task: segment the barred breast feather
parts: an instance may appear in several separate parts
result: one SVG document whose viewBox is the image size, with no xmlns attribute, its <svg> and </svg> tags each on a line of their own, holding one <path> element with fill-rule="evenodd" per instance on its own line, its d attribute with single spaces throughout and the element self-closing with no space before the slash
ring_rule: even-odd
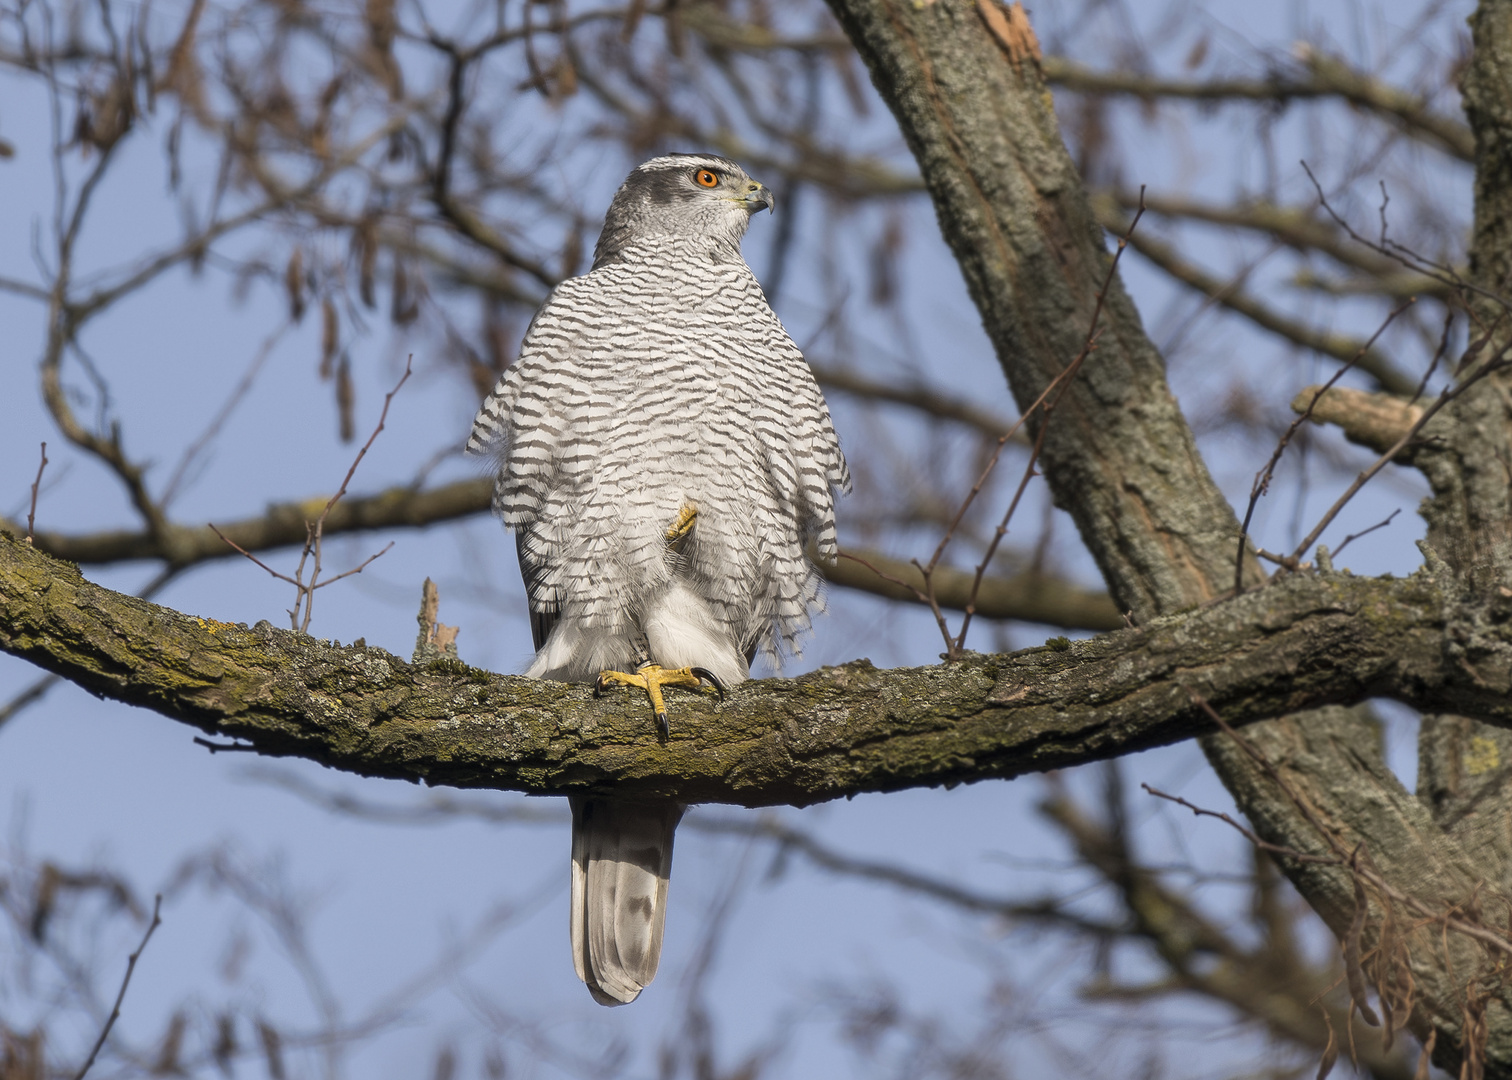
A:
<svg viewBox="0 0 1512 1080">
<path fill-rule="evenodd" d="M 504 375 L 476 418 L 467 450 L 497 455 L 494 509 L 515 531 L 540 648 L 540 627 L 561 624 L 579 642 L 574 655 L 558 654 L 539 674 L 564 679 L 590 679 L 601 669 L 645 660 L 640 620 L 677 578 L 703 600 L 740 652 L 794 650 L 822 596 L 804 547 L 812 542 L 823 560 L 836 556 L 833 493 L 849 487 L 848 473 L 824 400 L 798 348 L 783 329 L 745 262 L 712 262 L 706 249 L 670 236 L 559 286 L 535 317 L 524 340 L 519 361 Z M 664 536 L 685 503 L 699 512 L 693 542 L 671 557 Z"/>
<path fill-rule="evenodd" d="M 732 685 L 747 678 L 754 653 L 795 651 L 821 599 L 818 576 L 805 551 L 811 544 L 826 561 L 837 555 L 833 497 L 850 482 L 825 403 L 800 352 L 780 324 L 738 249 L 753 211 L 772 206 L 772 194 L 732 162 L 712 155 L 664 155 L 633 170 L 611 203 L 590 273 L 561 283 L 530 324 L 517 361 L 481 406 L 467 450 L 495 456 L 494 509 L 515 534 L 537 653 L 526 675 L 579 682 L 650 663 Z M 627 1004 L 652 980 L 659 964 L 675 828 L 684 808 L 674 800 L 640 800 L 601 790 L 573 797 L 571 939 L 575 968 L 598 1003 Z"/>
</svg>

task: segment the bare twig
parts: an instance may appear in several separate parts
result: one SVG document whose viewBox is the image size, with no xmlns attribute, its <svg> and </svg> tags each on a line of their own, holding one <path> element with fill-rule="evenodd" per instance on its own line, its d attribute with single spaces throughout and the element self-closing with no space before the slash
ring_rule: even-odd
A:
<svg viewBox="0 0 1512 1080">
<path fill-rule="evenodd" d="M 1127 624 L 1104 589 L 1088 588 L 1066 578 L 1028 567 L 1009 576 L 985 576 L 974 600 L 978 618 L 1009 619 L 1077 629 L 1101 631 L 1121 628 Z M 829 582 L 910 603 L 921 603 L 922 579 L 918 566 L 875 551 L 851 549 L 840 551 L 840 562 L 819 568 Z M 973 572 L 941 564 L 933 573 L 934 597 L 942 608 L 963 610 L 971 596 L 975 580 Z"/>
<path fill-rule="evenodd" d="M 62 680 L 60 675 L 48 674 L 37 680 L 0 706 L 0 726 L 5 725 L 18 713 L 41 698 L 55 685 Z"/>
<path fill-rule="evenodd" d="M 1353 541 L 1389 525 L 1400 512 L 1400 507 L 1393 510 L 1387 518 L 1357 533 L 1347 535 L 1343 542 L 1332 552 L 1332 556 L 1336 557 Z"/>
<path fill-rule="evenodd" d="M 129 956 L 126 970 L 111 1012 L 100 1033 L 84 1065 L 75 1076 L 73 1080 L 82 1080 L 91 1069 L 121 1012 L 121 1007 L 137 963 L 156 929 L 161 924 L 160 911 L 162 897 L 160 893 L 155 897 L 154 906 L 150 923 L 136 950 Z"/>
<path fill-rule="evenodd" d="M 391 540 L 384 548 L 370 556 L 358 565 L 335 576 L 315 584 L 312 579 L 311 590 L 327 586 L 350 576 L 360 573 L 375 560 L 385 554 L 395 545 Z"/>
<path fill-rule="evenodd" d="M 306 522 L 306 539 L 294 574 L 290 576 L 272 568 L 224 534 L 213 523 L 208 526 L 224 542 L 276 578 L 296 587 L 296 606 L 289 610 L 291 628 L 301 633 L 307 633 L 312 616 L 314 594 L 318 589 L 358 573 L 393 547 L 392 541 L 381 550 L 370 556 L 357 566 L 324 581 L 319 580 L 322 567 L 322 546 L 325 523 L 332 510 L 345 494 L 357 469 L 378 436 L 385 428 L 387 415 L 393 399 L 412 375 L 412 354 L 399 381 L 387 394 L 376 426 L 353 460 L 338 490 L 325 504 L 318 518 Z M 308 582 L 304 578 L 305 568 L 313 559 Z"/>
<path fill-rule="evenodd" d="M 1379 208 L 1380 226 L 1379 239 L 1372 240 L 1360 234 L 1333 207 L 1324 193 L 1322 186 L 1304 159 L 1300 164 L 1318 194 L 1320 206 L 1353 241 L 1393 260 L 1409 270 L 1432 278 L 1446 289 L 1461 297 L 1467 294 L 1475 294 L 1512 313 L 1512 300 L 1493 291 L 1474 284 L 1468 280 L 1452 265 L 1427 259 L 1416 252 L 1389 239 L 1386 212 L 1389 198 L 1383 181 L 1382 186 L 1383 197 Z"/>
<path fill-rule="evenodd" d="M 1359 340 L 1317 329 L 1283 314 L 1243 289 L 1241 281 L 1223 279 L 1186 259 L 1174 247 L 1148 235 L 1132 239 L 1135 249 L 1163 272 L 1208 297 L 1213 302 L 1243 316 L 1262 328 L 1295 344 L 1342 362 L 1350 362 L 1376 380 L 1382 389 L 1405 396 L 1411 392 L 1416 382 L 1396 367 L 1389 358 L 1372 349 L 1361 356 Z M 1105 208 L 1098 215 L 1104 227 L 1116 231 L 1122 227 L 1121 213 Z"/>
<path fill-rule="evenodd" d="M 1301 425 L 1311 417 L 1315 406 L 1328 390 L 1366 355 L 1373 344 L 1400 314 L 1413 304 L 1414 300 L 1409 300 L 1391 311 L 1369 340 L 1360 347 L 1352 358 L 1315 392 L 1304 410 L 1285 430 L 1266 465 L 1255 475 L 1246 511 L 1240 530 L 1233 589 L 1236 595 L 1242 590 L 1242 582 L 1245 550 L 1249 542 L 1249 530 L 1253 515 L 1260 498 L 1267 493 L 1275 470 L 1288 445 Z"/>
<path fill-rule="evenodd" d="M 1447 354 L 1450 345 L 1455 313 L 1453 307 L 1446 307 L 1439 343 L 1434 355 L 1408 405 L 1415 405 L 1417 401 L 1424 393 L 1430 380 Z"/>
<path fill-rule="evenodd" d="M 817 363 L 810 359 L 809 365 L 817 382 L 827 391 L 836 391 L 866 399 L 902 405 L 936 418 L 958 422 L 971 427 L 994 439 L 1014 425 L 1004 418 L 967 400 L 938 392 L 924 385 L 874 379 L 839 366 Z M 1027 439 L 1015 434 L 1013 441 L 1027 445 Z"/>
<path fill-rule="evenodd" d="M 1460 160 L 1473 161 L 1474 139 L 1467 126 L 1459 119 L 1433 111 L 1418 97 L 1313 49 L 1309 49 L 1303 59 L 1305 70 L 1296 74 L 1277 72 L 1260 79 L 1186 79 L 1157 77 L 1129 71 L 1097 71 L 1061 57 L 1046 57 L 1042 62 L 1048 82 L 1083 93 L 1136 96 L 1145 99 L 1184 99 L 1203 102 L 1242 101 L 1285 103 L 1294 100 L 1340 97 L 1357 106 L 1391 119 L 1413 137 L 1436 143 Z"/>
<path fill-rule="evenodd" d="M 289 328 L 290 323 L 286 321 L 265 338 L 241 379 L 215 416 L 196 440 L 185 450 L 168 482 L 164 487 L 159 502 L 165 510 L 177 495 L 188 469 L 195 459 L 221 430 L 226 421 L 249 392 L 277 342 Z"/>
<path fill-rule="evenodd" d="M 1287 206 L 1263 200 L 1248 200 L 1237 203 L 1210 202 L 1184 196 L 1151 196 L 1146 199 L 1149 212 L 1163 217 L 1212 225 L 1228 229 L 1244 229 L 1267 235 L 1298 251 L 1315 251 L 1365 276 L 1354 291 L 1394 294 L 1403 297 L 1414 294 L 1445 298 L 1453 291 L 1435 278 L 1412 272 L 1404 272 L 1399 262 L 1358 244 L 1333 223 L 1317 219 L 1317 207 Z M 1096 196 L 1096 206 L 1111 202 L 1129 210 L 1135 205 L 1135 197 L 1117 190 Z M 1312 274 L 1293 282 L 1317 288 L 1327 287 L 1323 281 Z"/>
<path fill-rule="evenodd" d="M 300 585 L 295 579 L 270 567 L 240 545 L 226 536 L 214 523 L 207 523 L 208 527 L 226 544 L 250 560 L 276 578 L 291 584 Z"/>
<path fill-rule="evenodd" d="M 1258 849 L 1300 863 L 1326 865 L 1340 865 L 1338 856 L 1314 855 L 1265 841 L 1256 833 L 1226 813 L 1205 808 L 1194 804 L 1182 797 L 1170 794 L 1142 782 L 1141 787 L 1151 796 L 1173 803 L 1191 811 L 1196 817 L 1210 817 L 1220 820 L 1242 835 Z"/>
<path fill-rule="evenodd" d="M 1445 388 L 1436 399 L 1401 437 L 1370 466 L 1359 474 L 1349 487 L 1334 503 L 1288 558 L 1287 567 L 1293 569 L 1300 565 L 1302 557 L 1355 494 L 1403 449 L 1441 409 L 1488 375 L 1508 366 L 1512 342 L 1502 346 L 1498 354 L 1485 362 L 1474 372 L 1455 386 Z"/>
<path fill-rule="evenodd" d="M 1456 906 L 1437 908 L 1396 888 L 1375 870 L 1354 860 L 1352 852 L 1346 850 L 1336 835 L 1319 818 L 1308 802 L 1299 795 L 1264 754 L 1248 739 L 1234 728 L 1196 691 L 1187 688 L 1187 695 L 1266 775 L 1330 850 L 1332 855 L 1314 855 L 1266 842 L 1227 815 L 1199 808 L 1183 800 L 1142 784 L 1151 795 L 1181 804 L 1199 815 L 1219 818 L 1243 834 L 1261 849 L 1289 860 L 1312 864 L 1339 867 L 1359 876 L 1381 894 L 1405 906 L 1426 920 L 1479 942 L 1512 960 L 1512 935 L 1455 915 Z"/>
<path fill-rule="evenodd" d="M 31 486 L 30 503 L 27 520 L 27 529 L 25 541 L 29 546 L 33 543 L 33 537 L 35 514 L 39 490 L 44 470 L 49 462 L 46 453 L 46 441 L 41 442 L 40 461 L 36 476 Z"/>
<path fill-rule="evenodd" d="M 922 566 L 930 603 L 946 641 L 948 659 L 956 660 L 964 648 L 967 634 L 975 612 L 976 600 L 987 568 L 999 547 L 1030 480 L 1037 474 L 1036 467 L 1052 415 L 1087 358 L 1096 348 L 1101 332 L 1099 324 L 1107 296 L 1122 256 L 1144 213 L 1144 189 L 1141 185 L 1139 208 L 1124 234 L 1120 237 L 1095 301 L 1089 327 L 1082 349 L 1066 368 L 1062 370 L 1012 429 L 1001 437 L 992 457 L 938 546 L 927 568 Z M 1017 488 L 976 570 L 959 633 L 952 639 L 934 592 L 933 573 L 955 531 L 1000 458 L 1002 449 L 1008 439 L 1036 408 L 1041 409 L 1041 418 L 1034 445 Z"/>
</svg>

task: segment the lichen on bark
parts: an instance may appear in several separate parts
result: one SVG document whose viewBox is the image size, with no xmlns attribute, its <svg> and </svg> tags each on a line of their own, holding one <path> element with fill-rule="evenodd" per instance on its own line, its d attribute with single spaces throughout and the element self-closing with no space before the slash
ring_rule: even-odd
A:
<svg viewBox="0 0 1512 1080">
<path fill-rule="evenodd" d="M 1457 605 L 1427 572 L 1404 580 L 1356 578 L 1348 574 L 1297 575 L 1234 599 L 1083 641 L 923 668 L 879 670 L 863 659 L 793 679 L 756 680 L 731 690 L 726 701 L 694 692 L 675 697 L 672 737 L 661 741 L 639 696 L 614 692 L 596 700 L 590 688 L 494 674 L 446 657 L 412 665 L 378 648 L 325 642 L 263 623 L 253 628 L 185 614 L 91 584 L 74 568 L 0 534 L 0 646 L 104 696 L 147 708 L 269 755 L 296 755 L 359 774 L 546 794 L 595 790 L 747 805 L 805 804 L 858 793 L 1002 778 L 1107 758 L 1210 731 L 1199 696 L 1237 725 L 1316 705 L 1387 695 L 1512 726 L 1508 679 L 1512 666 L 1512 598 Z M 1443 645 L 1450 636 L 1468 644 L 1454 654 Z"/>
</svg>

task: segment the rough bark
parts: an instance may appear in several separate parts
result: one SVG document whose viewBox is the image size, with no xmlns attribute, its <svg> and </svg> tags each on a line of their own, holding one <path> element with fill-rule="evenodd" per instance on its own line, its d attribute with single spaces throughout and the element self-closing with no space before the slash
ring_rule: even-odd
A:
<svg viewBox="0 0 1512 1080">
<path fill-rule="evenodd" d="M 1108 256 L 1058 131 L 1023 10 L 1005 10 L 993 0 L 829 0 L 905 133 L 1001 363 L 1020 404 L 1029 403 L 1080 348 Z M 1068 405 L 1051 419 L 1044 464 L 1055 499 L 1072 513 L 1117 602 L 1143 615 L 1172 612 L 1221 593 L 1233 579 L 1237 522 L 1207 475 L 1165 384 L 1162 363 L 1120 286 L 1107 296 L 1106 329 Z M 1432 906 L 1464 901 L 1475 885 L 1499 885 L 1422 812 L 1422 806 L 1383 768 L 1347 767 L 1367 758 L 1377 734 L 1366 718 L 1347 711 L 1253 726 L 1249 740 L 1312 803 L 1300 805 L 1231 740 L 1204 740 L 1214 768 L 1266 841 L 1307 851 L 1319 844 L 1318 824 L 1340 845 L 1367 843 L 1385 878 L 1405 894 Z M 1454 479 L 1454 513 L 1486 523 L 1505 521 L 1506 471 L 1487 466 L 1506 439 L 1505 420 L 1488 401 L 1501 387 L 1488 383 L 1485 392 L 1465 396 L 1451 421 L 1466 425 L 1462 449 L 1471 471 Z M 1457 1065 L 1464 993 L 1480 969 L 1420 950 L 1422 996 L 1410 1023 L 1418 1035 L 1438 1027 L 1440 1064 Z M 1304 897 L 1340 935 L 1346 931 L 1354 910 L 1354 877 L 1344 869 L 1288 863 L 1285 867 Z M 1478 54 L 1466 87 L 1478 150 L 1478 196 L 1512 199 L 1501 148 L 1488 155 L 1473 105 Z M 1485 1075 L 1512 1076 L 1512 1024 L 1500 1002 L 1491 1002 Z M 1370 843 L 1381 822 L 1409 823 L 1388 831 L 1399 839 L 1419 831 L 1398 857 Z M 1498 1 L 1477 19 L 1477 49 L 1507 17 L 1508 4 Z M 1327 721 L 1329 757 L 1297 738 Z M 1497 73 L 1493 125 L 1498 134 L 1510 96 Z M 1469 876 L 1421 872 L 1425 851 Z M 1496 230 L 1477 210 L 1477 246 Z M 1504 49 L 1497 43 L 1484 63 L 1499 64 Z M 1489 452 L 1472 457 L 1477 438 L 1488 439 Z M 1475 543 L 1483 552 L 1488 532 L 1479 529 Z M 1484 490 L 1495 476 L 1501 492 Z"/>
<path fill-rule="evenodd" d="M 31 660 L 102 696 L 142 706 L 269 755 L 297 755 L 357 773 L 549 794 L 599 790 L 748 805 L 803 804 L 864 792 L 1002 778 L 1116 756 L 1211 731 L 1195 692 L 1238 725 L 1307 706 L 1389 695 L 1422 707 L 1449 708 L 1512 727 L 1512 592 L 1473 606 L 1455 603 L 1426 572 L 1405 580 L 1299 575 L 1239 598 L 1101 637 L 942 666 L 882 671 L 862 660 L 795 679 L 759 680 L 734 689 L 722 705 L 708 693 L 676 696 L 671 739 L 659 743 L 643 699 L 618 690 L 595 703 L 589 688 L 493 674 L 447 659 L 416 666 L 363 644 L 340 646 L 261 624 L 252 629 L 176 612 L 90 583 L 73 568 L 0 534 L 0 650 Z"/>
<path fill-rule="evenodd" d="M 871 70 L 873 81 L 899 121 L 937 210 L 941 230 L 956 257 L 1016 399 L 1026 409 L 1084 347 L 1110 259 L 1088 197 L 1061 140 L 1052 102 L 1029 39 L 1013 40 L 1008 20 L 992 0 L 946 0 L 924 5 L 905 0 L 830 0 L 830 6 Z M 1048 430 L 1043 458 L 1057 504 L 1069 511 L 1093 551 L 1119 608 L 1146 617 L 1209 600 L 1231 586 L 1237 525 L 1202 461 L 1167 384 L 1162 359 L 1143 331 L 1138 314 L 1116 277 L 1106 297 L 1102 336 Z M 1207 570 L 1227 564 L 1227 581 Z"/>
</svg>

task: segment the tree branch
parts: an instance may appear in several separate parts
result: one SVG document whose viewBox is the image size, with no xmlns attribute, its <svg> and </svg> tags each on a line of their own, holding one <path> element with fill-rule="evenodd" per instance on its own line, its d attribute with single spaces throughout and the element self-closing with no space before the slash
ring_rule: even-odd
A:
<svg viewBox="0 0 1512 1080">
<path fill-rule="evenodd" d="M 238 549 L 251 553 L 305 544 L 309 522 L 317 518 L 328 499 L 318 498 L 270 505 L 262 516 L 231 522 L 216 529 L 167 523 L 160 534 L 124 530 L 75 535 L 41 531 L 34 536 L 35 547 L 57 558 L 87 566 L 135 560 L 163 560 L 176 569 L 236 556 Z M 420 528 L 488 513 L 493 481 L 483 477 L 425 490 L 400 485 L 370 496 L 346 498 L 331 507 L 323 531 L 324 537 L 379 529 Z M 1124 624 L 1105 592 L 1084 588 L 1050 574 L 1029 571 L 1011 578 L 985 578 L 976 609 L 980 617 L 1028 621 L 1074 629 L 1108 630 Z M 862 562 L 820 569 L 833 584 L 917 604 L 917 596 L 866 569 L 866 563 L 908 581 L 918 573 L 910 564 L 861 548 L 851 553 Z M 951 609 L 963 609 L 970 592 L 971 574 L 942 567 L 938 572 L 939 603 Z M 21 533 L 19 526 L 0 517 L 0 529 Z"/>
<path fill-rule="evenodd" d="M 1230 601 L 1079 643 L 920 669 L 877 670 L 864 660 L 795 679 L 758 680 L 733 689 L 722 707 L 710 695 L 678 695 L 670 741 L 659 742 L 642 700 L 628 695 L 595 701 L 590 687 L 495 675 L 449 660 L 414 667 L 379 649 L 329 644 L 260 623 L 255 629 L 190 616 L 90 584 L 75 570 L 8 536 L 0 536 L 0 648 L 63 676 L 96 694 L 143 707 L 274 756 L 299 756 L 354 773 L 546 794 L 595 791 L 749 805 L 806 804 L 858 793 L 1002 778 L 1112 757 L 1202 734 L 1211 727 L 1190 689 L 1236 725 L 1326 703 L 1389 695 L 1417 707 L 1512 726 L 1512 598 L 1498 594 L 1456 607 L 1425 573 L 1403 580 L 1296 574 Z"/>
<path fill-rule="evenodd" d="M 1043 572 L 1027 571 L 1010 578 L 983 578 L 973 607 L 978 617 L 1021 620 L 1074 629 L 1113 630 L 1127 625 L 1105 590 L 1087 589 Z M 820 567 L 821 573 L 833 584 L 863 590 L 892 600 L 920 603 L 918 595 L 908 584 L 924 589 L 923 575 L 917 564 L 861 549 L 846 549 L 834 565 Z M 945 609 L 964 610 L 971 596 L 975 573 L 940 564 L 932 572 L 935 600 Z"/>
<path fill-rule="evenodd" d="M 1216 303 L 1250 320 L 1258 326 L 1302 347 L 1319 352 L 1343 363 L 1349 363 L 1359 356 L 1363 343 L 1356 339 L 1316 329 L 1282 314 L 1249 294 L 1236 282 L 1224 280 L 1180 256 L 1174 248 L 1145 233 L 1130 238 L 1130 243 L 1141 255 L 1170 276 L 1207 296 Z M 1354 367 L 1372 376 L 1383 390 L 1404 396 L 1414 394 L 1418 381 L 1401 372 L 1387 356 L 1372 347 L 1359 357 Z M 1128 226 L 1122 214 L 1105 203 L 1099 207 L 1099 219 L 1108 230 L 1117 231 Z"/>
<path fill-rule="evenodd" d="M 935 418 L 955 421 L 969 426 L 994 440 L 1014 426 L 1014 420 L 977 405 L 971 401 L 940 392 L 921 383 L 876 379 L 844 366 L 816 362 L 810 358 L 809 366 L 817 382 L 826 390 L 852 395 L 861 398 L 906 406 Z M 1028 446 L 1028 438 L 1017 431 L 1011 440 L 1017 444 Z"/>
<path fill-rule="evenodd" d="M 1212 203 L 1179 196 L 1144 195 L 1144 206 L 1148 212 L 1165 217 L 1264 233 L 1299 251 L 1315 251 L 1368 277 L 1336 285 L 1309 273 L 1296 279 L 1299 284 L 1338 291 L 1347 287 L 1354 292 L 1382 292 L 1393 296 L 1424 295 L 1444 300 L 1453 294 L 1449 285 L 1426 274 L 1406 271 L 1398 260 L 1390 259 L 1344 234 L 1333 222 L 1318 218 L 1314 208 L 1286 206 L 1264 201 L 1248 201 L 1230 204 Z M 1138 194 L 1115 192 L 1094 196 L 1096 203 L 1113 202 L 1130 212 L 1140 205 Z"/>
<path fill-rule="evenodd" d="M 1469 127 L 1454 118 L 1434 111 L 1418 96 L 1370 76 L 1333 57 L 1308 49 L 1301 58 L 1305 71 L 1292 75 L 1275 72 L 1261 79 L 1185 79 L 1151 76 L 1133 72 L 1100 72 L 1061 57 L 1045 57 L 1043 65 L 1047 82 L 1081 93 L 1192 100 L 1204 102 L 1242 101 L 1282 103 L 1336 96 L 1356 106 L 1386 117 L 1412 137 L 1440 146 L 1461 161 L 1474 161 L 1474 144 Z"/>
<path fill-rule="evenodd" d="M 1397 443 L 1421 417 L 1424 408 L 1391 395 L 1371 393 L 1345 387 L 1331 387 L 1313 402 L 1321 387 L 1310 386 L 1298 393 L 1291 403 L 1292 410 L 1301 414 L 1311 405 L 1310 419 L 1315 423 L 1339 426 L 1349 441 L 1383 453 Z M 1399 461 L 1410 457 L 1410 447 L 1397 456 Z"/>
</svg>

